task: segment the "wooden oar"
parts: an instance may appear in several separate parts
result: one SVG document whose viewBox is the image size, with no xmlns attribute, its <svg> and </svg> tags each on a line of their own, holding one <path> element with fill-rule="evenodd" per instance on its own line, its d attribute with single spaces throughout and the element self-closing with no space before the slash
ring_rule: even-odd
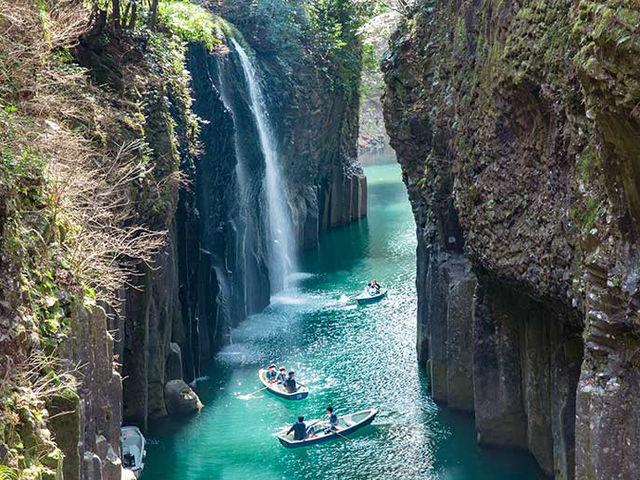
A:
<svg viewBox="0 0 640 480">
<path fill-rule="evenodd" d="M 322 421 L 322 419 L 319 419 L 312 423 L 307 426 L 307 429 L 312 428 L 310 427 L 314 426 Z"/>
<path fill-rule="evenodd" d="M 345 436 L 334 430 L 335 431 L 331 431 L 334 433 L 345 440 L 350 441 L 348 442 L 353 442 L 353 440 Z"/>
<path fill-rule="evenodd" d="M 251 393 L 243 396 L 248 397 L 249 397 L 266 389 L 270 387 L 264 387 Z"/>
<path fill-rule="evenodd" d="M 328 428 L 330 433 L 333 433 L 347 441 L 352 442 L 354 441 L 345 436 L 341 434 L 336 430 L 331 430 L 330 425 L 326 428 Z M 313 425 L 317 424 L 319 422 L 323 421 L 326 416 L 326 415 L 319 420 L 313 423 L 310 427 Z"/>
</svg>

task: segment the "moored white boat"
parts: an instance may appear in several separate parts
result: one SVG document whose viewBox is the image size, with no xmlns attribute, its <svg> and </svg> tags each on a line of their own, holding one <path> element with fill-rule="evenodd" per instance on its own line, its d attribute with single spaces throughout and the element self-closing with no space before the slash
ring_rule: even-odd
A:
<svg viewBox="0 0 640 480">
<path fill-rule="evenodd" d="M 146 444 L 145 438 L 139 428 L 134 426 L 123 426 L 121 430 L 122 460 L 123 470 L 122 480 L 131 478 L 130 472 L 132 472 L 135 478 L 139 478 L 144 468 L 144 461 L 146 456 L 146 452 L 145 448 Z"/>
</svg>

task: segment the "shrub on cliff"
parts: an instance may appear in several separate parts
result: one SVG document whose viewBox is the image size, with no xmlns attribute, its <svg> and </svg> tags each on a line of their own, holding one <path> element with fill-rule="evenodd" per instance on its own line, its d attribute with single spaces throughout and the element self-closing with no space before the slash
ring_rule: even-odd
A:
<svg viewBox="0 0 640 480">
<path fill-rule="evenodd" d="M 215 35 L 218 30 L 218 25 L 214 16 L 209 12 L 203 8 L 188 1 L 176 1 L 164 0 L 159 4 L 158 21 L 170 31 L 180 36 L 183 40 L 196 43 L 201 43 L 211 50 L 213 50 L 216 44 L 220 43 L 220 39 Z"/>
</svg>

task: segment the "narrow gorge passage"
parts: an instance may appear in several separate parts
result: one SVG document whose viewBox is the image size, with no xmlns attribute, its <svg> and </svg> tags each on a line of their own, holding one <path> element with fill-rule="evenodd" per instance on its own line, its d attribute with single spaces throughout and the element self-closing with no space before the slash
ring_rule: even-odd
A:
<svg viewBox="0 0 640 480">
<path fill-rule="evenodd" d="M 201 414 L 188 420 L 168 420 L 151 430 L 144 479 L 234 480 L 319 479 L 414 480 L 432 479 L 463 480 L 526 480 L 539 478 L 537 467 L 527 454 L 507 451 L 482 450 L 476 444 L 472 418 L 438 408 L 427 394 L 426 377 L 417 365 L 415 349 L 415 227 L 398 165 L 387 157 L 385 162 L 366 167 L 370 191 L 368 219 L 358 224 L 324 234 L 319 249 L 307 252 L 300 261 L 304 273 L 296 275 L 298 288 L 277 295 L 265 312 L 251 317 L 232 332 L 232 344 L 223 349 L 205 371 L 208 376 L 197 388 L 205 407 Z M 341 414 L 374 406 L 381 410 L 373 426 L 355 434 L 353 444 L 338 440 L 318 447 L 296 450 L 284 450 L 273 435 L 281 426 L 291 423 L 299 413 L 315 419 L 330 402 Z M 302 382 L 312 387 L 307 401 L 287 402 L 263 393 L 248 401 L 240 397 L 259 388 L 256 369 L 272 360 L 294 369 Z M 340 300 L 340 296 L 357 293 L 365 282 L 374 277 L 390 288 L 388 300 L 364 308 Z"/>
</svg>

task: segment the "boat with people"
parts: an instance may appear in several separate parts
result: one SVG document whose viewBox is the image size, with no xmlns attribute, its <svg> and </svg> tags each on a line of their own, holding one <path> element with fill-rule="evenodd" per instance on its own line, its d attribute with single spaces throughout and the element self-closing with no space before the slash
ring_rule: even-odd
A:
<svg viewBox="0 0 640 480">
<path fill-rule="evenodd" d="M 270 382 L 267 378 L 267 369 L 260 369 L 258 373 L 259 378 L 265 389 L 278 397 L 289 400 L 301 400 L 307 398 L 309 391 L 308 387 L 296 381 L 296 389 L 293 393 L 288 391 L 283 384 L 275 382 Z"/>
<path fill-rule="evenodd" d="M 357 296 L 356 295 L 356 300 L 360 305 L 365 304 L 372 303 L 380 300 L 387 295 L 387 289 L 374 289 L 367 287 L 364 292 Z"/>
<path fill-rule="evenodd" d="M 122 479 L 131 478 L 131 472 L 137 478 L 139 478 L 144 468 L 144 463 L 146 456 L 146 441 L 142 433 L 138 427 L 134 426 L 122 426 L 121 431 L 122 461 Z"/>
<path fill-rule="evenodd" d="M 346 439 L 350 441 L 347 436 L 362 428 L 372 423 L 378 412 L 376 408 L 359 411 L 355 413 L 339 416 L 338 419 L 337 430 L 330 430 L 328 422 L 321 419 L 310 421 L 306 437 L 301 440 L 294 440 L 294 433 L 276 435 L 279 441 L 285 448 L 295 448 L 304 447 L 340 438 Z"/>
</svg>

